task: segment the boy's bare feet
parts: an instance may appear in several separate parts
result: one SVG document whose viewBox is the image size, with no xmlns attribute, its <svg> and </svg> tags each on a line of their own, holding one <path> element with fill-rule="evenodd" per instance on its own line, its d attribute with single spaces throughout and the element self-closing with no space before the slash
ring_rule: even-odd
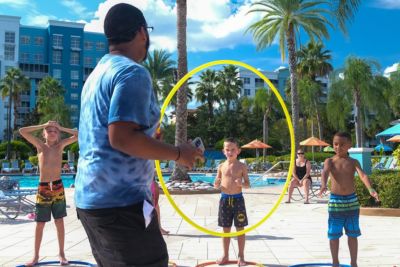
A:
<svg viewBox="0 0 400 267">
<path fill-rule="evenodd" d="M 30 267 L 31 267 L 37 264 L 38 262 L 38 257 L 34 257 L 33 260 L 25 264 L 25 266 Z"/>
<path fill-rule="evenodd" d="M 164 235 L 168 235 L 169 233 L 170 232 L 162 228 L 160 228 L 160 230 L 163 236 Z"/>
<path fill-rule="evenodd" d="M 223 257 L 217 260 L 216 259 L 216 264 L 220 265 L 224 265 L 228 263 L 229 262 L 229 258 L 227 256 L 223 256 Z"/>
<path fill-rule="evenodd" d="M 289 200 L 288 200 L 283 203 L 287 203 L 288 204 L 292 202 Z"/>
<path fill-rule="evenodd" d="M 69 265 L 69 263 L 65 256 L 63 255 L 59 255 L 59 257 L 60 265 L 65 266 L 65 265 Z"/>
<path fill-rule="evenodd" d="M 246 266 L 247 264 L 244 259 L 243 257 L 239 257 L 238 260 L 238 266 Z"/>
</svg>

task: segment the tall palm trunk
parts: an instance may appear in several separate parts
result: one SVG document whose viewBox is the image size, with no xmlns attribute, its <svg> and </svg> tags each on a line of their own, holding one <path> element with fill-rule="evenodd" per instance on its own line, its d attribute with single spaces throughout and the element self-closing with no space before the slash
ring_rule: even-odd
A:
<svg viewBox="0 0 400 267">
<path fill-rule="evenodd" d="M 299 104 L 297 86 L 296 58 L 295 43 L 293 26 L 291 25 L 287 33 L 287 44 L 289 60 L 290 84 L 291 82 L 291 98 L 292 118 L 292 122 L 294 130 L 295 144 L 295 151 L 297 151 L 299 139 L 298 125 L 299 119 Z"/>
<path fill-rule="evenodd" d="M 314 102 L 316 113 L 317 124 L 319 137 L 320 140 L 323 140 L 323 131 L 322 127 L 320 111 L 319 112 L 318 104 L 317 104 L 315 99 L 314 98 Z M 320 152 L 322 151 L 322 147 L 320 145 Z"/>
<path fill-rule="evenodd" d="M 13 133 L 18 127 L 17 128 L 17 123 L 19 116 L 18 112 L 18 108 L 20 105 L 20 99 L 19 94 L 16 94 L 14 98 L 13 96 L 13 108 L 14 116 L 13 129 L 12 134 L 14 137 L 14 133 Z"/>
<path fill-rule="evenodd" d="M 266 143 L 268 142 L 268 127 L 269 129 L 268 120 L 268 115 L 269 111 L 268 110 L 264 113 L 263 120 L 263 142 Z M 266 149 L 264 147 L 263 152 L 263 162 L 265 162 L 266 153 Z"/>
<path fill-rule="evenodd" d="M 356 141 L 356 146 L 358 147 L 362 147 L 362 143 L 361 136 L 362 131 L 361 126 L 362 128 L 361 121 L 361 116 L 360 107 L 361 99 L 360 94 L 358 90 L 355 90 L 354 95 L 354 105 L 355 123 Z"/>
<path fill-rule="evenodd" d="M 178 69 L 178 79 L 181 79 L 187 72 L 187 61 L 186 38 L 186 27 L 187 5 L 186 0 L 177 0 L 177 33 Z M 185 143 L 187 140 L 187 104 L 186 83 L 181 86 L 181 87 L 178 91 L 177 96 L 176 119 L 175 145 L 179 145 Z M 171 180 L 191 180 L 187 173 L 187 169 L 184 167 L 176 164 L 171 176 Z"/>
</svg>

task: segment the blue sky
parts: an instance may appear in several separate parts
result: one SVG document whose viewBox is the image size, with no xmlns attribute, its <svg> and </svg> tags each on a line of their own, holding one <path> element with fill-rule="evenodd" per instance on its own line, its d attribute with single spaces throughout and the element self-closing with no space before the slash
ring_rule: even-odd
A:
<svg viewBox="0 0 400 267">
<path fill-rule="evenodd" d="M 254 43 L 250 34 L 244 35 L 244 31 L 250 24 L 258 19 L 257 15 L 247 15 L 252 0 L 188 0 L 188 42 L 189 70 L 210 60 L 229 59 L 239 60 L 264 70 L 273 70 L 281 66 L 287 66 L 286 62 L 281 62 L 278 45 L 273 45 L 261 51 L 256 51 Z M 125 2 L 133 4 L 143 10 L 149 25 L 155 26 L 155 31 L 151 34 L 152 48 L 166 48 L 176 58 L 176 34 L 175 30 L 176 20 L 175 1 L 167 0 L 110 0 L 106 1 L 92 0 L 88 1 L 78 0 L 0 0 L 0 14 L 20 16 L 22 25 L 30 25 L 45 26 L 48 19 L 75 21 L 87 23 L 85 30 L 101 32 L 104 17 L 108 9 L 113 5 L 119 2 Z M 365 0 L 352 23 L 348 25 L 348 38 L 338 31 L 330 30 L 331 39 L 324 41 L 326 48 L 331 50 L 333 58 L 332 63 L 335 67 L 342 67 L 346 56 L 352 55 L 375 60 L 380 63 L 382 71 L 400 61 L 400 31 L 398 27 L 400 15 L 400 0 Z M 301 41 L 306 41 L 304 36 Z"/>
</svg>

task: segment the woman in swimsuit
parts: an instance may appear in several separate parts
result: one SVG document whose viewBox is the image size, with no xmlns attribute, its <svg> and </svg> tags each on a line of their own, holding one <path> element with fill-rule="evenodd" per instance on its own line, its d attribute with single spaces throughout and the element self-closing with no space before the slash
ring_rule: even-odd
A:
<svg viewBox="0 0 400 267">
<path fill-rule="evenodd" d="M 293 191 L 295 187 L 303 187 L 303 189 L 305 193 L 305 200 L 304 204 L 309 204 L 309 192 L 312 180 L 310 175 L 311 169 L 311 163 L 305 158 L 304 151 L 300 148 L 297 152 L 297 157 L 293 171 L 293 178 L 290 185 L 288 195 L 288 199 L 285 203 L 290 203 Z"/>
</svg>

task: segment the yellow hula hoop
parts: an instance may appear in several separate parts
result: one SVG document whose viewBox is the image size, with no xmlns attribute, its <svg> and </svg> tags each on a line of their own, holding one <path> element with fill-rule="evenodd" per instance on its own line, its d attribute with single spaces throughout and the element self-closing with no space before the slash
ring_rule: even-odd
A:
<svg viewBox="0 0 400 267">
<path fill-rule="evenodd" d="M 233 60 L 219 60 L 215 61 L 212 61 L 199 66 L 192 70 L 183 77 L 178 82 L 169 93 L 161 109 L 160 126 L 166 110 L 172 98 L 182 85 L 192 76 L 196 73 L 210 67 L 218 65 L 238 65 L 255 73 L 265 81 L 272 90 L 279 102 L 284 112 L 289 129 L 291 144 L 291 157 L 288 174 L 286 180 L 286 182 L 278 199 L 272 208 L 260 221 L 253 225 L 240 231 L 227 233 L 213 231 L 199 225 L 193 221 L 181 211 L 172 198 L 165 184 L 162 174 L 159 160 L 155 160 L 156 171 L 163 191 L 168 200 L 177 213 L 189 224 L 200 231 L 214 236 L 223 237 L 233 237 L 242 235 L 255 229 L 267 220 L 277 209 L 284 196 L 289 184 L 295 158 L 295 145 L 294 132 L 289 112 L 281 96 L 278 91 L 268 78 L 255 68 L 242 62 Z"/>
</svg>

